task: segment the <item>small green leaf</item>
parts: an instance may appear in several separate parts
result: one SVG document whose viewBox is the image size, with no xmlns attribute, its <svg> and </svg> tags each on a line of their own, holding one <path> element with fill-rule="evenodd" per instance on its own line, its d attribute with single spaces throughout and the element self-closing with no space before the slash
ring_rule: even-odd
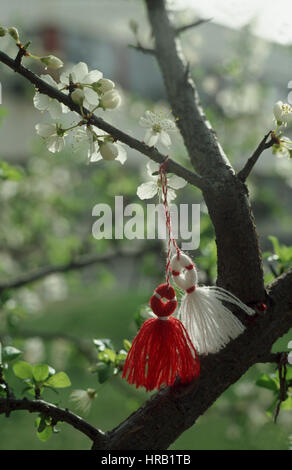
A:
<svg viewBox="0 0 292 470">
<path fill-rule="evenodd" d="M 111 362 L 115 362 L 116 356 L 116 355 L 115 351 L 114 351 L 110 349 L 105 349 L 105 351 L 104 352 Z"/>
<path fill-rule="evenodd" d="M 21 351 L 14 347 L 10 346 L 7 346 L 3 348 L 2 353 L 2 360 L 5 362 L 7 362 L 15 359 L 19 357 L 22 353 Z"/>
<path fill-rule="evenodd" d="M 291 410 L 292 408 L 292 395 L 289 395 L 287 399 L 281 403 L 281 410 Z"/>
<path fill-rule="evenodd" d="M 13 166 L 4 161 L 0 161 L 0 179 L 5 180 L 11 180 L 18 181 L 23 178 L 23 173 L 20 169 Z"/>
<path fill-rule="evenodd" d="M 36 382 L 42 382 L 46 380 L 49 375 L 49 366 L 45 364 L 36 364 L 38 365 L 34 365 L 32 369 L 33 376 Z"/>
<path fill-rule="evenodd" d="M 45 415 L 41 414 L 40 416 L 36 418 L 35 423 L 36 428 L 37 426 L 37 432 L 40 433 L 45 429 L 47 425 L 46 422 Z"/>
<path fill-rule="evenodd" d="M 37 437 L 43 442 L 45 442 L 50 438 L 53 431 L 51 426 L 46 426 L 45 429 L 40 432 L 37 432 Z"/>
<path fill-rule="evenodd" d="M 124 339 L 123 343 L 124 347 L 127 352 L 130 350 L 131 346 L 131 342 L 129 340 L 125 339 Z"/>
<path fill-rule="evenodd" d="M 32 370 L 32 366 L 28 363 L 23 361 L 19 361 L 14 364 L 13 367 L 14 374 L 19 378 L 24 379 L 31 379 L 33 376 Z"/>
<path fill-rule="evenodd" d="M 71 386 L 71 384 L 70 380 L 68 376 L 65 372 L 60 372 L 50 377 L 49 378 L 46 382 L 45 385 L 48 385 L 54 388 L 65 388 Z"/>
<path fill-rule="evenodd" d="M 277 392 L 279 389 L 277 382 L 274 378 L 271 377 L 266 374 L 262 374 L 258 380 L 256 381 L 256 385 L 258 385 L 260 387 L 264 388 Z"/>
</svg>

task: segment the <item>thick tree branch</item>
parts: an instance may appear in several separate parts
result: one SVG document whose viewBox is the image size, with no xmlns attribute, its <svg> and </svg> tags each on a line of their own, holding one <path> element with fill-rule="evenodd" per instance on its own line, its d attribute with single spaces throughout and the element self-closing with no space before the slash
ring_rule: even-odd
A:
<svg viewBox="0 0 292 470">
<path fill-rule="evenodd" d="M 251 302 L 262 301 L 265 296 L 263 278 L 262 260 L 253 218 L 247 194 L 247 188 L 237 177 L 222 149 L 200 105 L 196 86 L 191 78 L 174 28 L 170 22 L 164 0 L 145 0 L 147 6 L 149 19 L 155 40 L 156 55 L 162 74 L 173 113 L 178 119 L 178 124 L 191 160 L 196 171 L 206 178 L 206 184 L 203 189 L 203 193 L 215 230 L 218 255 L 218 284 L 230 290 L 247 303 Z"/>
<path fill-rule="evenodd" d="M 269 131 L 264 137 L 250 158 L 249 158 L 244 167 L 238 174 L 238 178 L 242 181 L 245 182 L 252 170 L 257 161 L 263 152 L 265 150 L 269 148 L 275 143 L 273 137 L 268 143 L 267 140 L 271 135 L 271 131 Z"/>
<path fill-rule="evenodd" d="M 65 94 L 48 84 L 29 70 L 21 65 L 16 64 L 15 60 L 11 59 L 8 55 L 0 51 L 0 62 L 5 64 L 10 68 L 21 75 L 33 84 L 37 88 L 40 93 L 43 93 L 54 99 L 55 99 L 64 104 L 72 110 L 79 114 L 80 114 L 80 108 L 71 100 L 70 96 Z M 165 155 L 161 154 L 155 147 L 149 147 L 144 143 L 132 137 L 111 125 L 102 119 L 93 114 L 89 121 L 93 125 L 105 131 L 116 139 L 145 155 L 159 164 L 163 163 L 165 159 Z M 180 165 L 171 159 L 168 159 L 167 170 L 183 178 L 191 184 L 199 188 L 203 188 L 203 181 L 200 176 Z M 89 111 L 83 108 L 85 115 L 90 115 Z"/>
<path fill-rule="evenodd" d="M 13 411 L 26 410 L 32 413 L 36 412 L 45 414 L 47 416 L 52 418 L 54 422 L 66 422 L 90 438 L 94 442 L 97 447 L 104 448 L 105 437 L 103 432 L 94 427 L 77 415 L 67 409 L 63 409 L 42 400 L 29 400 L 25 398 L 21 399 L 11 398 L 5 399 L 0 397 L 0 414 L 9 414 Z"/>
<path fill-rule="evenodd" d="M 108 433 L 109 449 L 129 450 L 134 449 L 166 449 L 207 410 L 226 389 L 235 382 L 253 365 L 257 363 L 270 361 L 274 362 L 278 360 L 279 354 L 271 354 L 270 350 L 275 341 L 292 327 L 292 270 L 276 280 L 269 288 L 268 309 L 264 315 L 257 318 L 253 325 L 249 326 L 246 331 L 217 354 L 212 354 L 200 358 L 201 372 L 198 382 L 186 386 L 178 385 L 160 391 L 156 394 L 143 406 L 129 417 L 115 429 Z"/>
<path fill-rule="evenodd" d="M 158 248 L 151 245 L 147 245 L 141 250 L 134 252 L 118 251 L 100 256 L 102 255 L 83 255 L 69 263 L 53 266 L 45 266 L 28 273 L 26 273 L 14 279 L 0 282 L 0 293 L 8 289 L 15 289 L 39 280 L 49 275 L 57 273 L 64 273 L 73 270 L 83 269 L 94 264 L 98 264 L 107 263 L 119 257 L 126 257 L 139 258 L 145 254 L 153 251 Z"/>
</svg>

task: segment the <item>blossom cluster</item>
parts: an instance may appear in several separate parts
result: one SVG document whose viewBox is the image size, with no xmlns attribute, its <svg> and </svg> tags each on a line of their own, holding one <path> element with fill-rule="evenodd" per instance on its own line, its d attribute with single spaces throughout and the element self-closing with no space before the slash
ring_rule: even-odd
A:
<svg viewBox="0 0 292 470">
<path fill-rule="evenodd" d="M 91 113 L 98 109 L 107 110 L 111 110 L 117 108 L 121 103 L 121 96 L 115 88 L 115 82 L 103 77 L 103 72 L 96 70 L 88 71 L 88 66 L 84 62 L 80 62 L 61 74 L 59 84 L 49 75 L 41 75 L 41 78 L 49 85 L 66 94 L 70 94 L 72 101 L 80 107 L 80 114 L 72 111 L 66 106 L 55 99 L 36 91 L 33 101 L 36 108 L 42 112 L 48 112 L 51 118 L 50 122 L 46 123 L 40 123 L 35 126 L 37 132 L 45 141 L 48 150 L 53 153 L 60 152 L 65 146 L 67 138 L 74 137 L 77 143 L 86 142 L 88 147 L 88 157 L 90 161 L 95 162 L 102 159 L 107 160 L 117 160 L 123 163 L 126 159 L 126 152 L 120 143 L 116 143 L 113 137 L 91 125 L 84 113 L 83 109 L 85 108 Z"/>
<path fill-rule="evenodd" d="M 273 132 L 273 135 L 275 142 L 272 148 L 273 153 L 280 157 L 287 157 L 292 158 L 292 143 L 290 139 L 282 135 L 281 127 L 287 127 L 292 121 L 292 107 L 288 103 L 284 103 L 281 101 L 277 101 L 274 106 L 273 111 L 276 124 L 276 128 Z"/>
</svg>

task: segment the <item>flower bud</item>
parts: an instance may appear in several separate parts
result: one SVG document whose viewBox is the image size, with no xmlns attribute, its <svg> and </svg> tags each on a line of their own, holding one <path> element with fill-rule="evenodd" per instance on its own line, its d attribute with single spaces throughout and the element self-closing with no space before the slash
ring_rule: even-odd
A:
<svg viewBox="0 0 292 470">
<path fill-rule="evenodd" d="M 7 31 L 7 29 L 1 26 L 0 27 L 0 37 L 4 37 L 6 35 Z"/>
<path fill-rule="evenodd" d="M 71 97 L 74 103 L 79 104 L 77 105 L 82 105 L 85 97 L 84 95 L 84 91 L 82 89 L 78 88 L 72 92 Z"/>
<path fill-rule="evenodd" d="M 19 35 L 18 30 L 14 27 L 9 27 L 8 30 L 8 34 L 17 42 L 19 42 Z"/>
<path fill-rule="evenodd" d="M 63 67 L 63 62 L 58 58 L 52 55 L 48 55 L 50 56 L 45 56 L 40 58 L 40 61 L 47 67 L 49 67 L 53 69 L 57 69 Z"/>
<path fill-rule="evenodd" d="M 99 144 L 99 150 L 101 155 L 104 160 L 111 161 L 115 159 L 118 155 L 119 154 L 119 150 L 117 145 L 111 142 L 106 142 Z"/>
<path fill-rule="evenodd" d="M 121 98 L 119 94 L 116 90 L 109 90 L 102 96 L 101 101 L 101 106 L 106 109 L 113 109 L 117 107 L 121 104 Z"/>
<path fill-rule="evenodd" d="M 112 81 L 111 80 L 102 78 L 97 82 L 99 85 L 99 89 L 103 94 L 111 90 L 115 87 L 115 83 Z"/>
</svg>

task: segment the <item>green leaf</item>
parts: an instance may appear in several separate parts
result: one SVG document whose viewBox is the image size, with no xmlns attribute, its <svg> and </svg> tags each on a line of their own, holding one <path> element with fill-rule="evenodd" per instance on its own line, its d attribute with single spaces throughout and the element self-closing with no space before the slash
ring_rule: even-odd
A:
<svg viewBox="0 0 292 470">
<path fill-rule="evenodd" d="M 98 380 L 100 384 L 101 384 L 107 381 L 114 373 L 114 368 L 112 365 L 103 363 L 99 363 L 97 364 L 97 368 Z"/>
<path fill-rule="evenodd" d="M 13 166 L 4 161 L 0 161 L 0 179 L 5 180 L 11 180 L 18 181 L 24 177 L 23 173 L 20 169 Z"/>
<path fill-rule="evenodd" d="M 45 385 L 48 385 L 54 388 L 65 388 L 71 386 L 71 382 L 68 376 L 65 372 L 60 372 L 52 376 L 46 381 Z"/>
<path fill-rule="evenodd" d="M 292 408 L 292 395 L 290 395 L 286 400 L 281 403 L 281 410 L 291 410 Z"/>
<path fill-rule="evenodd" d="M 2 358 L 3 362 L 7 362 L 15 359 L 19 357 L 22 353 L 21 351 L 14 347 L 10 346 L 7 346 L 3 348 L 2 353 Z"/>
<path fill-rule="evenodd" d="M 266 374 L 262 374 L 258 380 L 256 381 L 256 385 L 258 385 L 260 387 L 268 389 L 273 391 L 278 393 L 279 387 L 276 380 Z"/>
<path fill-rule="evenodd" d="M 104 352 L 109 359 L 110 361 L 114 363 L 116 358 L 116 352 L 111 349 L 105 349 L 105 351 Z"/>
<path fill-rule="evenodd" d="M 49 375 L 49 366 L 45 364 L 36 364 L 38 365 L 34 365 L 32 369 L 33 376 L 36 382 L 42 382 L 46 380 Z"/>
<path fill-rule="evenodd" d="M 33 378 L 32 367 L 29 363 L 23 361 L 19 361 L 13 365 L 13 369 L 14 373 L 18 378 L 25 379 L 29 379 Z"/>
<path fill-rule="evenodd" d="M 46 422 L 45 415 L 41 414 L 40 416 L 36 418 L 35 423 L 36 428 L 37 426 L 37 432 L 40 433 L 45 429 L 47 425 Z"/>
<path fill-rule="evenodd" d="M 124 339 L 123 343 L 124 347 L 127 352 L 130 350 L 131 346 L 131 342 L 129 340 L 125 339 Z"/>
<path fill-rule="evenodd" d="M 53 431 L 51 426 L 47 426 L 43 431 L 39 432 L 37 432 L 37 436 L 42 442 L 46 442 L 51 436 Z"/>
</svg>

